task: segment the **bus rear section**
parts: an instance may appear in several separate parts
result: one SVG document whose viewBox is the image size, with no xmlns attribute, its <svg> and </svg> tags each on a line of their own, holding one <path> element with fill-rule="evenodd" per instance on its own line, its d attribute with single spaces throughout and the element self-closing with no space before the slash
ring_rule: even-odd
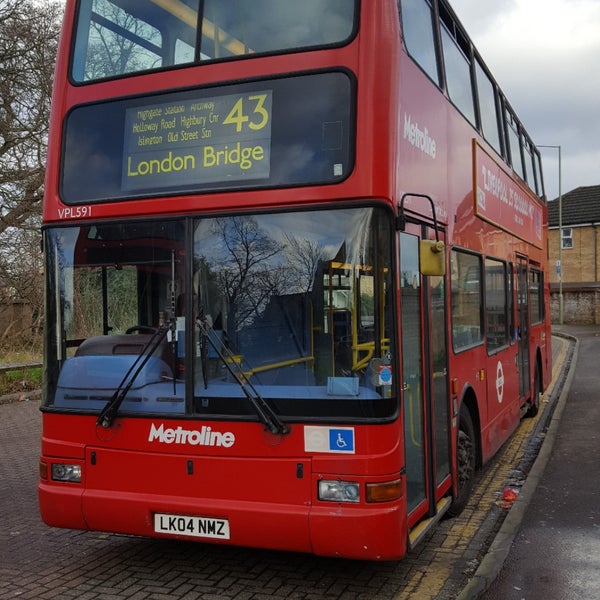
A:
<svg viewBox="0 0 600 600">
<path fill-rule="evenodd" d="M 392 238 L 390 213 L 384 206 L 365 205 L 324 210 L 181 219 L 108 222 L 46 228 L 48 312 L 46 382 L 40 499 L 42 517 L 49 525 L 283 549 L 357 558 L 395 558 L 406 553 L 407 535 L 403 450 L 398 430 L 397 381 L 391 274 Z"/>
</svg>

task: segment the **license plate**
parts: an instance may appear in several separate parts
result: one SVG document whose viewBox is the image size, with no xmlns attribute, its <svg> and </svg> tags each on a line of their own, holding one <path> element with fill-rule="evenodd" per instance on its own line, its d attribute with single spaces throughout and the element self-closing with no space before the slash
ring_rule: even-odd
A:
<svg viewBox="0 0 600 600">
<path fill-rule="evenodd" d="M 200 538 L 207 538 L 229 540 L 230 534 L 229 523 L 227 519 L 208 518 L 204 517 L 175 515 L 162 513 L 155 513 L 154 518 L 154 529 L 156 533 L 177 535 Z"/>
</svg>

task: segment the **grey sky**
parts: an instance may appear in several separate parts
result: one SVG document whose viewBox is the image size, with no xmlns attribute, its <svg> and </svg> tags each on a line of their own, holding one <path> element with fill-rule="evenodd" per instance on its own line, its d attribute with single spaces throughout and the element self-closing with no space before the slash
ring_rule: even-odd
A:
<svg viewBox="0 0 600 600">
<path fill-rule="evenodd" d="M 600 184 L 600 19 L 600 0 L 466 0 L 449 0 L 479 51 L 536 144 L 541 145 L 560 145 L 562 149 L 562 194 L 577 187 Z M 558 150 L 542 149 L 544 173 L 548 198 L 553 199 L 558 196 Z"/>
</svg>

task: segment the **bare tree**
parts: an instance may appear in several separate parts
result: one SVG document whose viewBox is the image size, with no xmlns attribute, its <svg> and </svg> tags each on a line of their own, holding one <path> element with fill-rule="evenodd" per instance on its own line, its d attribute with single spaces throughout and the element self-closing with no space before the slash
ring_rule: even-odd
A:
<svg viewBox="0 0 600 600">
<path fill-rule="evenodd" d="M 227 297 L 229 314 L 228 325 L 230 340 L 246 324 L 260 315 L 270 297 L 282 282 L 278 274 L 281 269 L 277 269 L 274 260 L 282 251 L 282 247 L 274 242 L 260 227 L 254 218 L 235 217 L 218 221 L 227 255 L 220 267 L 218 276 L 220 285 Z"/>
<path fill-rule="evenodd" d="M 319 265 L 325 255 L 323 249 L 318 242 L 305 238 L 300 238 L 292 234 L 286 234 L 286 252 L 292 278 L 290 285 L 295 286 L 299 292 L 308 293 L 312 288 Z"/>
<path fill-rule="evenodd" d="M 32 315 L 41 319 L 42 305 L 41 297 L 42 277 L 40 265 L 39 227 L 42 202 L 51 93 L 62 6 L 58 3 L 47 1 L 41 3 L 30 0 L 0 0 L 0 291 L 2 303 L 26 301 L 32 305 Z M 12 324 L 11 331 L 19 329 Z"/>
<path fill-rule="evenodd" d="M 96 21 L 92 22 L 88 42 L 89 46 L 85 64 L 84 79 L 95 79 L 153 68 L 160 64 L 160 57 L 151 50 L 140 45 L 136 40 L 145 40 L 150 43 L 155 43 L 158 48 L 161 44 L 161 35 L 159 31 L 118 6 L 104 0 L 99 0 L 94 8 L 101 18 Z M 125 36 L 117 31 L 128 32 Z M 106 23 L 110 23 L 112 27 L 107 27 Z M 129 10 L 134 10 L 134 3 Z"/>
<path fill-rule="evenodd" d="M 39 247 L 39 231 L 14 228 L 5 232 L 4 237 L 8 238 L 10 230 L 11 252 L 6 252 L 3 248 L 3 254 L 0 260 L 0 317 L 3 328 L 0 332 L 0 343 L 3 349 L 39 349 L 40 335 L 43 316 L 43 304 L 42 257 Z"/>
<path fill-rule="evenodd" d="M 46 2 L 40 5 L 27 0 L 0 0 L 0 234 L 10 227 L 27 226 L 32 218 L 39 216 L 41 209 L 51 93 L 61 10 L 59 4 Z"/>
</svg>

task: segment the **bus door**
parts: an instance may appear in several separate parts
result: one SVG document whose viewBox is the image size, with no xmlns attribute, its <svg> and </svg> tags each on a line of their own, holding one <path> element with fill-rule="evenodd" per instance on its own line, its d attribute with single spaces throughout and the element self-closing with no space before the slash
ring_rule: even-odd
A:
<svg viewBox="0 0 600 600">
<path fill-rule="evenodd" d="M 425 224 L 407 223 L 405 231 L 399 233 L 403 387 L 403 400 L 407 489 L 407 499 L 410 527 L 425 517 L 435 518 L 438 502 L 447 491 L 450 483 L 449 430 L 447 379 L 446 309 L 444 276 L 421 276 L 419 265 L 419 242 L 421 238 L 426 239 L 432 229 Z"/>
<path fill-rule="evenodd" d="M 520 396 L 522 399 L 528 396 L 530 391 L 530 371 L 529 348 L 529 299 L 528 276 L 528 262 L 527 257 L 517 256 L 517 316 L 518 338 L 518 353 L 517 357 L 519 376 L 519 384 Z"/>
</svg>

